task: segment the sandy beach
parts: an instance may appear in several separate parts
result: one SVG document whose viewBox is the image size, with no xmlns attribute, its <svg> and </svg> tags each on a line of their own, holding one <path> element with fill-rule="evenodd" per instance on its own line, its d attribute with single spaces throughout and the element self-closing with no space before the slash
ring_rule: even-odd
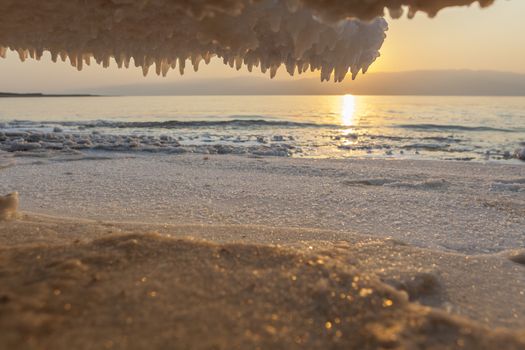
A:
<svg viewBox="0 0 525 350">
<path fill-rule="evenodd" d="M 0 180 L 2 192 L 20 191 L 19 218 L 0 223 L 1 260 L 0 283 L 2 335 L 0 343 L 4 348 L 51 349 L 229 348 L 339 348 L 343 349 L 416 348 L 522 349 L 525 345 L 525 283 L 523 247 L 525 170 L 521 165 L 431 161 L 290 159 L 189 155 L 177 156 L 95 153 L 76 157 L 4 157 Z"/>
</svg>

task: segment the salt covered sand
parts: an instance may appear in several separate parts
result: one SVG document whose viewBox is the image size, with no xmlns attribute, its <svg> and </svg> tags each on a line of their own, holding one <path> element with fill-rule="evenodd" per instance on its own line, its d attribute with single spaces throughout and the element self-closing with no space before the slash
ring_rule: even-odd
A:
<svg viewBox="0 0 525 350">
<path fill-rule="evenodd" d="M 421 247 L 467 253 L 492 253 L 523 247 L 525 226 L 525 167 L 521 164 L 498 162 L 490 163 L 364 159 L 335 160 L 331 159 L 294 159 L 278 157 L 250 157 L 223 155 L 175 155 L 98 152 L 70 155 L 27 157 L 28 152 L 14 153 L 16 157 L 7 157 L 3 163 L 12 165 L 0 171 L 0 193 L 20 192 L 21 210 L 55 216 L 78 217 L 96 220 L 177 224 L 238 225 L 255 225 L 275 227 L 311 228 L 334 231 L 332 234 L 303 237 L 251 237 L 257 243 L 283 243 L 300 240 L 342 240 L 351 232 L 377 237 L 391 237 Z"/>
<path fill-rule="evenodd" d="M 525 249 L 523 245 L 525 168 L 520 165 L 422 161 L 281 159 L 191 155 L 167 156 L 96 153 L 76 159 L 30 158 L 8 158 L 9 165 L 0 172 L 1 193 L 20 191 L 19 219 L 0 222 L 0 348 L 54 349 L 275 348 L 339 348 L 343 349 L 411 348 L 525 349 Z"/>
</svg>

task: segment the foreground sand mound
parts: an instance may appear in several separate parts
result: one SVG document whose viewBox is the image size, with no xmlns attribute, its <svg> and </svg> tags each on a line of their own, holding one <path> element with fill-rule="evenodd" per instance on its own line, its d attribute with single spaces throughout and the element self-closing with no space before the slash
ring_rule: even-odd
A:
<svg viewBox="0 0 525 350">
<path fill-rule="evenodd" d="M 465 348 L 470 349 L 524 349 L 525 335 L 503 330 L 497 331 L 487 329 L 475 323 L 409 302 L 406 293 L 395 290 L 376 278 L 326 255 L 274 247 L 240 244 L 212 244 L 153 235 L 133 235 L 107 236 L 90 242 L 64 245 L 20 246 L 0 249 L 0 349 L 160 349 L 176 348 L 209 349 L 291 349 L 295 348 L 374 349 L 380 348 L 419 349 Z"/>
</svg>

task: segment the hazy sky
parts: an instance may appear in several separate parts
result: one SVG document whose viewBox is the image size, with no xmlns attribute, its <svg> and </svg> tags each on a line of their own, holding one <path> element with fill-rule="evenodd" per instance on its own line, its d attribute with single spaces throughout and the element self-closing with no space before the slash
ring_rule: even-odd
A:
<svg viewBox="0 0 525 350">
<path fill-rule="evenodd" d="M 415 19 L 389 20 L 390 31 L 381 52 L 382 56 L 371 68 L 371 72 L 415 70 L 454 69 L 497 70 L 525 73 L 525 21 L 522 16 L 525 12 L 525 0 L 497 0 L 495 5 L 487 9 L 479 10 L 476 5 L 471 8 L 458 8 L 443 10 L 435 19 L 428 19 L 424 14 L 418 14 Z M 28 91 L 61 92 L 91 87 L 137 83 L 167 82 L 184 79 L 219 77 L 233 77 L 250 74 L 244 69 L 238 72 L 215 61 L 208 66 L 202 65 L 198 73 L 193 73 L 190 68 L 183 78 L 171 70 L 167 78 L 161 78 L 151 73 L 144 79 L 140 69 L 118 70 L 114 64 L 108 70 L 97 66 L 85 67 L 81 73 L 66 63 L 52 63 L 48 57 L 39 62 L 29 60 L 24 63 L 19 62 L 17 54 L 10 52 L 5 60 L 0 59 L 0 91 Z M 282 67 L 278 78 L 288 79 Z M 259 72 L 253 76 L 262 76 Z"/>
</svg>

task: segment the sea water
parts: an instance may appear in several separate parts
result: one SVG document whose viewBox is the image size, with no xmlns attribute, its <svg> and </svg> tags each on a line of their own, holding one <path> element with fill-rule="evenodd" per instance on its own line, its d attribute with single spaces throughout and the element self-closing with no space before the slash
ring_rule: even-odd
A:
<svg viewBox="0 0 525 350">
<path fill-rule="evenodd" d="M 0 150 L 23 152 L 105 151 L 183 153 L 188 152 L 209 154 L 222 153 L 268 156 L 341 158 L 351 157 L 410 158 L 483 161 L 488 160 L 519 162 L 513 156 L 516 150 L 525 148 L 525 97 L 364 96 L 153 96 L 105 97 L 0 98 Z"/>
</svg>

